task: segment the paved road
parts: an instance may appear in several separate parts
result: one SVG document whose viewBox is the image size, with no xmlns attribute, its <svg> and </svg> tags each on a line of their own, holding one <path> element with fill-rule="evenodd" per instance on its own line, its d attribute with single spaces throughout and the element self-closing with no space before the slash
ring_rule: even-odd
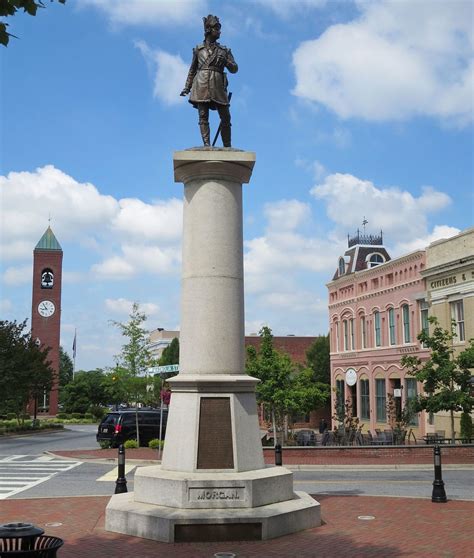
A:
<svg viewBox="0 0 474 558">
<path fill-rule="evenodd" d="M 89 425 L 68 425 L 62 430 L 47 432 L 39 434 L 0 438 L 0 455 L 25 455 L 40 454 L 46 451 L 56 451 L 70 449 L 90 449 L 99 447 L 96 441 L 95 436 L 97 429 L 97 425 L 93 424 Z"/>
<path fill-rule="evenodd" d="M 433 467 L 425 469 L 399 470 L 377 470 L 295 471 L 294 476 L 295 481 L 294 485 L 296 490 L 302 490 L 314 494 L 349 495 L 366 495 L 431 498 L 434 476 Z M 467 467 L 453 469 L 445 467 L 443 471 L 443 477 L 446 493 L 449 499 L 460 500 L 474 500 L 474 469 Z"/>
<path fill-rule="evenodd" d="M 51 471 L 45 463 L 44 451 L 57 451 L 61 449 L 88 449 L 98 447 L 95 439 L 96 425 L 71 425 L 64 431 L 38 435 L 25 436 L 0 440 L 0 463 L 5 464 L 5 458 L 11 462 L 32 461 L 18 468 L 12 476 L 21 478 L 9 480 L 20 482 L 17 484 L 4 483 L 4 499 L 75 496 L 86 495 L 108 495 L 113 493 L 117 474 L 115 466 L 110 464 L 86 463 L 72 466 L 74 462 L 66 460 L 63 468 L 57 466 L 57 460 L 50 460 Z M 295 489 L 305 491 L 313 494 L 352 495 L 381 495 L 431 498 L 433 475 L 433 468 L 428 466 L 422 469 L 415 467 L 410 470 L 369 470 L 361 468 L 349 470 L 330 470 L 294 471 Z M 455 468 L 443 467 L 443 474 L 448 498 L 474 500 L 474 469 L 468 466 Z M 127 469 L 128 488 L 132 492 L 135 466 Z M 23 469 L 29 465 L 33 465 L 33 471 Z M 40 467 L 46 467 L 44 474 L 40 474 Z M 10 470 L 14 467 L 6 465 Z M 22 488 L 17 490 L 11 487 Z"/>
<path fill-rule="evenodd" d="M 39 456 L 16 455 L 0 458 L 0 500 L 11 497 L 35 487 L 52 479 L 61 472 L 66 472 L 83 464 L 78 461 L 55 459 L 50 456 Z"/>
</svg>

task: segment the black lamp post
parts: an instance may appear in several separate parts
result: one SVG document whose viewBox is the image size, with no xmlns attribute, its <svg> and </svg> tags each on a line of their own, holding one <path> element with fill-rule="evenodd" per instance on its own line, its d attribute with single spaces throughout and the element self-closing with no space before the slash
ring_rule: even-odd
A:
<svg viewBox="0 0 474 558">
<path fill-rule="evenodd" d="M 120 444 L 118 451 L 118 477 L 116 481 L 115 494 L 119 494 L 128 492 L 127 487 L 127 482 L 125 476 L 125 449 L 123 444 Z"/>
<path fill-rule="evenodd" d="M 439 503 L 443 503 L 447 502 L 446 491 L 445 493 L 444 483 L 442 479 L 441 452 L 440 446 L 437 443 L 434 447 L 434 468 L 435 478 L 433 484 L 432 498 L 432 502 Z"/>
</svg>

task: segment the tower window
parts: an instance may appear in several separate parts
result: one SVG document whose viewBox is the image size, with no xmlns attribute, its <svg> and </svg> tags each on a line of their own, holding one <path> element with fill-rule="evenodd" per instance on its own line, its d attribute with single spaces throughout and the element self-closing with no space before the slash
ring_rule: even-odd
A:
<svg viewBox="0 0 474 558">
<path fill-rule="evenodd" d="M 47 268 L 42 271 L 41 276 L 41 288 L 46 289 L 50 289 L 53 287 L 54 283 L 54 275 L 51 269 Z"/>
<path fill-rule="evenodd" d="M 368 268 L 372 268 L 377 266 L 385 262 L 385 258 L 379 253 L 374 253 L 369 255 L 368 260 Z"/>
</svg>

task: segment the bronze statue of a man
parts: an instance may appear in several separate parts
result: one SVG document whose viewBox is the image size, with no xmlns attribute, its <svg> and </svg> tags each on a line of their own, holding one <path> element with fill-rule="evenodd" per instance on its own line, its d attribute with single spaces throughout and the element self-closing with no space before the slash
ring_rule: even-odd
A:
<svg viewBox="0 0 474 558">
<path fill-rule="evenodd" d="M 231 120 L 227 90 L 228 81 L 224 69 L 227 68 L 231 73 L 235 73 L 239 70 L 230 50 L 217 42 L 221 33 L 221 25 L 217 16 L 209 15 L 203 19 L 205 36 L 204 43 L 197 45 L 193 50 L 193 57 L 184 89 L 180 92 L 182 97 L 190 93 L 189 102 L 199 111 L 199 124 L 204 146 L 210 146 L 209 109 L 218 111 L 221 123 L 221 134 L 224 147 L 231 147 Z"/>
</svg>

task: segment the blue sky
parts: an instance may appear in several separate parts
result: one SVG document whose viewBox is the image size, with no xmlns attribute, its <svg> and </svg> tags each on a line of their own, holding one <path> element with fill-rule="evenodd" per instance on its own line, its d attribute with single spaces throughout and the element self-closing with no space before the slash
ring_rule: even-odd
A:
<svg viewBox="0 0 474 558">
<path fill-rule="evenodd" d="M 327 283 L 346 247 L 346 238 L 367 218 L 367 233 L 383 229 L 386 246 L 393 257 L 424 247 L 435 239 L 453 235 L 473 224 L 473 3 L 469 1 L 401 0 L 394 2 L 256 0 L 252 1 L 68 0 L 65 6 L 50 2 L 35 18 L 20 14 L 10 19 L 10 32 L 18 37 L 0 51 L 2 84 L 1 111 L 1 318 L 22 320 L 31 316 L 32 251 L 49 222 L 64 250 L 61 343 L 70 353 L 75 327 L 78 333 L 77 369 L 111 366 L 122 342 L 109 320 L 126 320 L 132 301 L 138 301 L 149 316 L 148 327 L 180 328 L 180 294 L 182 185 L 173 183 L 172 152 L 200 144 L 196 111 L 180 96 L 194 45 L 202 41 L 202 17 L 212 12 L 222 19 L 221 43 L 231 48 L 240 70 L 229 78 L 232 93 L 233 147 L 256 152 L 257 161 L 251 183 L 244 188 L 246 331 L 251 334 L 267 323 L 277 335 L 314 335 L 327 332 Z"/>
</svg>

